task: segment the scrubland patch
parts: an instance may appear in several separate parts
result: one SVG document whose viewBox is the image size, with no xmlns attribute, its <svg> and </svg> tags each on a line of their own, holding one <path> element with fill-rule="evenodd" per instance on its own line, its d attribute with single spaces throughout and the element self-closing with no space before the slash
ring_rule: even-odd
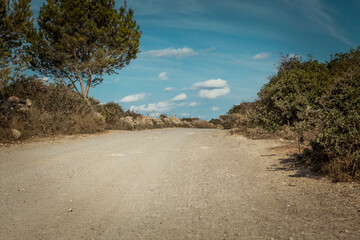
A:
<svg viewBox="0 0 360 240">
<path fill-rule="evenodd" d="M 274 137 L 298 141 L 298 148 L 305 144 L 309 146 L 297 157 L 316 171 L 330 175 L 335 181 L 360 180 L 360 47 L 345 53 L 334 54 L 330 61 L 323 63 L 311 58 L 305 61 L 299 57 L 283 56 L 277 72 L 274 76 L 269 77 L 269 82 L 263 86 L 258 95 L 258 99 L 253 102 L 243 102 L 231 108 L 226 115 L 220 116 L 224 129 L 231 129 L 231 133 L 237 133 L 254 138 L 269 138 Z"/>
</svg>

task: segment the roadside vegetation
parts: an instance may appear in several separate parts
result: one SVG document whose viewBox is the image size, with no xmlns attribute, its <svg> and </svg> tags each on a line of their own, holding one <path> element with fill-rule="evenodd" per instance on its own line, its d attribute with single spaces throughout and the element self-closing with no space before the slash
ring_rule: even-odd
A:
<svg viewBox="0 0 360 240">
<path fill-rule="evenodd" d="M 253 137 L 281 137 L 287 139 L 296 139 L 299 144 L 307 143 L 310 147 L 301 152 L 299 159 L 312 166 L 316 170 L 331 175 L 336 180 L 348 180 L 355 179 L 360 180 L 360 47 L 345 52 L 336 54 L 328 61 L 323 63 L 310 57 L 306 60 L 297 56 L 293 57 L 283 56 L 277 73 L 269 78 L 269 82 L 263 86 L 258 95 L 258 100 L 251 102 L 243 102 L 232 107 L 227 114 L 221 117 L 224 128 Z"/>
<path fill-rule="evenodd" d="M 9 142 L 15 140 L 25 140 L 33 137 L 63 134 L 94 133 L 109 129 L 136 130 L 169 127 L 215 127 L 215 125 L 198 119 L 190 122 L 174 117 L 168 117 L 164 115 L 155 119 L 129 111 L 124 111 L 121 106 L 114 102 L 102 104 L 96 99 L 89 97 L 90 89 L 102 83 L 104 74 L 113 74 L 127 66 L 138 55 L 141 33 L 140 28 L 133 17 L 134 11 L 123 6 L 119 9 L 115 9 L 115 1 L 69 0 L 56 1 L 52 0 L 47 0 L 40 9 L 37 21 L 38 28 L 34 27 L 33 13 L 30 8 L 31 0 L 0 0 L 0 142 Z M 46 77 L 31 76 L 29 69 Z"/>
<path fill-rule="evenodd" d="M 52 136 L 62 134 L 79 134 L 100 132 L 106 129 L 111 130 L 138 130 L 171 127 L 187 127 L 214 128 L 215 125 L 199 119 L 180 119 L 176 117 L 169 117 L 163 114 L 158 118 L 153 118 L 130 111 L 124 111 L 121 106 L 116 103 L 112 102 L 101 104 L 98 100 L 91 98 L 87 101 L 70 87 L 59 83 L 47 83 L 40 79 L 33 77 L 23 77 L 20 79 L 13 81 L 3 89 L 3 100 L 0 100 L 0 142 L 7 142 L 15 140 L 23 140 L 35 137 Z"/>
<path fill-rule="evenodd" d="M 31 77 L 17 80 L 13 82 L 3 90 L 5 100 L 0 101 L 0 114 L 1 130 L 0 141 L 13 140 L 14 138 L 27 139 L 36 136 L 49 136 L 61 134 L 93 133 L 103 131 L 106 125 L 104 117 L 96 113 L 92 107 L 81 97 L 70 88 L 61 84 L 45 84 L 40 80 Z M 20 132 L 22 136 L 11 136 L 15 130 Z"/>
</svg>

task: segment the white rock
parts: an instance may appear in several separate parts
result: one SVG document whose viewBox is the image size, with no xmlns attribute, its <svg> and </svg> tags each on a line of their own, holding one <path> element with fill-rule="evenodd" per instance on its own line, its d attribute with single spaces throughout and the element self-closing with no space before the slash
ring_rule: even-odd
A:
<svg viewBox="0 0 360 240">
<path fill-rule="evenodd" d="M 21 134 L 21 132 L 15 129 L 11 129 L 11 131 L 12 137 L 16 140 L 20 138 Z"/>
</svg>

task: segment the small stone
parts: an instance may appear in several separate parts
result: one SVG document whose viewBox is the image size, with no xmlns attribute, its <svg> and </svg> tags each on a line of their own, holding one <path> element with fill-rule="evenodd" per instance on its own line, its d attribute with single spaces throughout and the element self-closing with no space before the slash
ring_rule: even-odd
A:
<svg viewBox="0 0 360 240">
<path fill-rule="evenodd" d="M 8 101 L 12 102 L 16 104 L 17 104 L 21 101 L 20 100 L 19 98 L 15 96 L 10 96 L 12 97 L 9 97 Z"/>
<path fill-rule="evenodd" d="M 21 132 L 15 129 L 11 129 L 11 131 L 12 137 L 16 140 L 20 138 L 21 134 Z"/>
<path fill-rule="evenodd" d="M 66 211 L 69 212 L 73 212 L 72 208 L 70 208 Z"/>
<path fill-rule="evenodd" d="M 25 102 L 26 105 L 29 109 L 31 107 L 32 103 L 30 99 L 26 99 Z"/>
</svg>

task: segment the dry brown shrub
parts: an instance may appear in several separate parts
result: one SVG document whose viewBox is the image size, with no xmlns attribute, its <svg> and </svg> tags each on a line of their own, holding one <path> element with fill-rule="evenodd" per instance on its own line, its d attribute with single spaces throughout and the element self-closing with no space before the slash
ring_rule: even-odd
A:
<svg viewBox="0 0 360 240">
<path fill-rule="evenodd" d="M 105 124 L 103 118 L 94 112 L 93 108 L 82 98 L 75 93 L 69 88 L 63 85 L 45 85 L 40 81 L 33 78 L 29 78 L 16 81 L 6 88 L 5 92 L 7 96 L 16 96 L 20 98 L 27 98 L 32 100 L 32 107 L 27 113 L 13 112 L 1 112 L 0 115 L 3 121 L 1 125 L 2 132 L 6 129 L 11 128 L 19 130 L 22 134 L 20 140 L 28 138 L 32 136 L 43 136 L 63 134 L 92 133 L 104 130 Z M 2 134 L 1 137 L 3 141 L 9 140 L 7 134 Z"/>
</svg>

